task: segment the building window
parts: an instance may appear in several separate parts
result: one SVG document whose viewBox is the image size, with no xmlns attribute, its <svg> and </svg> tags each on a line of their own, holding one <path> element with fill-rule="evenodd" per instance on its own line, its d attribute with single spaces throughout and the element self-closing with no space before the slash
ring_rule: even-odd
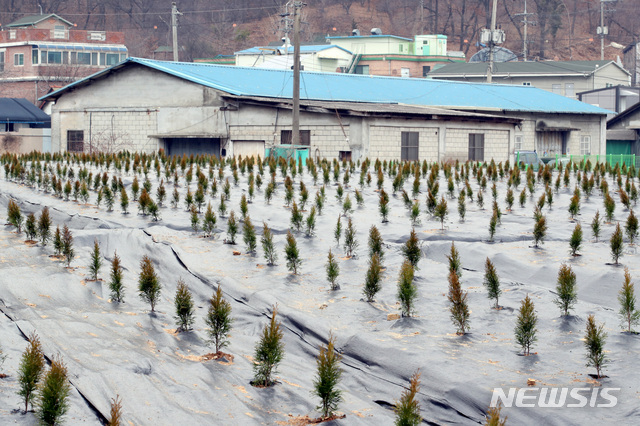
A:
<svg viewBox="0 0 640 426">
<path fill-rule="evenodd" d="M 84 131 L 78 130 L 67 130 L 67 151 L 72 152 L 84 152 Z"/>
<path fill-rule="evenodd" d="M 12 132 L 16 131 L 14 124 L 16 123 L 3 123 L 1 124 L 0 125 L 0 132 Z"/>
<path fill-rule="evenodd" d="M 431 66 L 422 66 L 422 76 L 425 77 L 427 76 L 431 69 Z"/>
<path fill-rule="evenodd" d="M 120 55 L 116 53 L 114 54 L 106 54 L 106 65 L 112 66 L 110 65 L 115 65 L 120 62 L 119 61 Z"/>
<path fill-rule="evenodd" d="M 49 51 L 45 53 L 47 54 L 46 58 L 46 63 L 51 64 L 62 64 L 62 52 L 59 52 Z"/>
<path fill-rule="evenodd" d="M 300 145 L 310 146 L 310 130 L 300 130 Z M 292 130 L 282 130 L 281 133 L 281 144 L 292 144 Z"/>
<path fill-rule="evenodd" d="M 37 65 L 39 61 L 39 53 L 37 49 L 33 49 L 32 52 L 32 65 Z"/>
<path fill-rule="evenodd" d="M 17 30 L 9 30 L 9 39 L 12 40 L 16 39 L 17 34 L 16 31 Z"/>
<path fill-rule="evenodd" d="M 369 75 L 369 65 L 357 65 L 355 70 L 355 74 L 368 75 Z"/>
<path fill-rule="evenodd" d="M 2 72 L 4 71 L 5 57 L 5 52 L 3 51 L 1 52 L 0 53 L 0 72 Z"/>
<path fill-rule="evenodd" d="M 469 146 L 468 153 L 470 161 L 484 161 L 484 134 L 480 134 L 470 133 L 469 136 Z"/>
<path fill-rule="evenodd" d="M 582 135 L 580 141 L 580 155 L 590 155 L 591 153 L 591 136 L 587 135 Z"/>
<path fill-rule="evenodd" d="M 58 39 L 65 39 L 66 37 L 66 33 L 65 26 L 61 25 L 55 25 L 54 28 L 53 34 L 53 38 Z"/>
<path fill-rule="evenodd" d="M 17 66 L 23 66 L 24 64 L 24 54 L 22 53 L 16 53 L 18 54 L 14 54 L 14 65 Z"/>
<path fill-rule="evenodd" d="M 525 86 L 531 86 L 531 82 L 523 82 L 522 85 Z"/>
<path fill-rule="evenodd" d="M 399 53 L 403 53 L 404 48 L 403 44 L 399 44 Z"/>
<path fill-rule="evenodd" d="M 562 95 L 562 85 L 560 84 L 552 84 L 552 93 L 553 93 L 557 94 Z"/>
<path fill-rule="evenodd" d="M 339 161 L 351 161 L 351 151 L 339 151 Z"/>
<path fill-rule="evenodd" d="M 573 97 L 575 96 L 574 87 L 574 83 L 565 83 L 565 96 L 569 97 Z"/>
<path fill-rule="evenodd" d="M 419 132 L 401 132 L 401 161 L 418 161 L 419 153 Z"/>
<path fill-rule="evenodd" d="M 523 135 L 515 135 L 514 146 L 514 150 L 517 152 L 522 150 L 523 139 Z"/>
<path fill-rule="evenodd" d="M 77 52 L 76 58 L 77 64 L 86 65 L 91 65 L 91 53 L 89 52 Z"/>
</svg>

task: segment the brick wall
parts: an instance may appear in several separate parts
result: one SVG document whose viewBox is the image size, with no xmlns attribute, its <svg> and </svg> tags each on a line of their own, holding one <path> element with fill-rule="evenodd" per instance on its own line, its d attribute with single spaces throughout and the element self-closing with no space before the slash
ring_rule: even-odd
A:
<svg viewBox="0 0 640 426">
<path fill-rule="evenodd" d="M 377 158 L 381 160 L 399 160 L 401 157 L 401 136 L 402 132 L 419 132 L 419 145 L 418 153 L 419 160 L 436 161 L 438 156 L 438 127 L 403 127 L 381 126 L 371 126 L 369 130 L 369 159 Z"/>
</svg>

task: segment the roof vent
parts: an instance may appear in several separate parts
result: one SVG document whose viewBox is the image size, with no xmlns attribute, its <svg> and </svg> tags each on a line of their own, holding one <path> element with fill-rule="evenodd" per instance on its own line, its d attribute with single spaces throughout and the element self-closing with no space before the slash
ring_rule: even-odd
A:
<svg viewBox="0 0 640 426">
<path fill-rule="evenodd" d="M 352 32 L 352 36 L 360 36 L 361 34 L 360 35 L 360 30 L 358 29 L 353 29 Z"/>
<path fill-rule="evenodd" d="M 379 28 L 372 28 L 371 30 L 371 34 L 374 35 L 382 35 L 382 30 Z"/>
</svg>

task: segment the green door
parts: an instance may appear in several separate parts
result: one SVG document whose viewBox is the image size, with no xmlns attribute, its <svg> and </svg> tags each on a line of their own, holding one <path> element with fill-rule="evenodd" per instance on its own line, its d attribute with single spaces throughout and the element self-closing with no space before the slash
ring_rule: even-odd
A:
<svg viewBox="0 0 640 426">
<path fill-rule="evenodd" d="M 632 141 L 624 140 L 607 140 L 606 145 L 606 155 L 629 155 L 633 152 L 631 152 Z"/>
</svg>

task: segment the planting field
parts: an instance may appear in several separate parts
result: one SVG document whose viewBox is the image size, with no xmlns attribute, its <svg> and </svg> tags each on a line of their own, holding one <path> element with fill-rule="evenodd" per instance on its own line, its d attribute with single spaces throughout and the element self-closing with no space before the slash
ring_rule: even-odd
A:
<svg viewBox="0 0 640 426">
<path fill-rule="evenodd" d="M 510 424 L 631 424 L 639 422 L 639 335 L 626 331 L 618 298 L 627 268 L 633 282 L 640 277 L 637 247 L 625 229 L 637 198 L 637 171 L 596 164 L 569 165 L 570 170 L 516 171 L 507 164 L 477 164 L 334 163 L 317 160 L 306 165 L 266 160 L 262 166 L 252 159 L 229 159 L 221 166 L 216 158 L 175 158 L 122 154 L 115 156 L 4 157 L 0 181 L 0 250 L 0 347 L 7 357 L 0 371 L 0 423 L 36 424 L 34 412 L 24 413 L 24 399 L 18 395 L 20 362 L 30 333 L 37 332 L 48 360 L 59 355 L 67 367 L 71 390 L 65 422 L 96 424 L 109 418 L 111 399 L 120 396 L 124 421 L 133 424 L 303 424 L 320 416 L 320 399 L 313 393 L 318 351 L 332 333 L 342 358 L 341 401 L 337 410 L 341 424 L 393 424 L 394 408 L 416 370 L 421 372 L 421 386 L 417 396 L 424 423 L 483 424 L 495 388 L 615 388 L 616 407 L 600 408 L 607 400 L 595 399 L 580 408 L 502 408 Z M 55 254 L 52 242 L 27 241 L 24 222 L 20 234 L 9 222 L 9 203 L 17 205 L 24 217 L 33 212 L 37 221 L 46 205 L 54 228 L 67 226 L 73 237 L 74 257 L 68 262 Z M 255 349 L 276 305 L 283 335 L 284 356 L 269 387 L 252 387 Z M 232 327 L 224 356 L 215 360 L 205 321 L 211 298 L 219 286 L 231 307 Z M 420 254 L 412 279 L 418 293 L 409 308 L 398 301 L 398 281 L 412 229 L 419 240 Z M 468 328 L 452 323 L 449 282 L 452 242 L 460 257 L 459 281 L 469 309 Z M 527 357 L 513 335 L 522 300 L 528 295 L 535 305 L 537 337 Z M 597 379 L 595 367 L 586 366 L 585 332 L 590 314 L 607 334 L 603 352 L 608 360 Z M 381 289 L 368 302 L 363 291 L 370 262 L 369 235 L 375 225 L 383 241 Z M 162 288 L 154 313 L 137 291 L 142 257 L 150 257 Z M 195 322 L 191 331 L 177 331 L 174 300 L 179 279 L 187 284 L 195 303 Z M 564 264 L 576 275 L 577 301 L 565 316 L 557 304 L 558 272 Z M 124 303 L 112 301 L 110 266 L 116 252 L 123 267 Z M 499 309 L 483 284 L 487 257 L 494 265 L 500 281 Z M 284 250 L 289 231 L 298 245 L 300 264 L 295 274 L 288 268 Z M 266 261 L 261 240 L 264 224 L 272 231 L 277 258 L 272 266 Z M 256 234 L 256 250 L 251 253 L 244 239 L 243 198 Z M 96 240 L 103 260 L 97 281 L 91 280 L 89 265 Z M 618 265 L 612 256 L 610 241 L 619 223 L 624 241 Z M 340 270 L 334 290 L 327 278 L 326 266 L 330 249 Z M 547 228 L 534 239 L 534 210 L 538 203 Z M 569 242 L 578 223 L 583 231 L 581 245 L 572 256 Z M 157 211 L 138 208 L 144 184 Z M 210 236 L 203 229 L 208 204 L 217 218 Z M 494 211 L 494 195 L 500 214 L 493 237 L 489 229 Z M 591 226 L 597 211 L 602 221 L 597 242 Z M 239 230 L 235 238 L 227 231 L 232 210 Z M 189 194 L 202 202 L 192 212 L 184 202 Z M 380 211 L 380 198 L 388 194 L 386 221 Z M 604 205 L 608 196 L 616 206 L 609 219 Z M 299 230 L 291 216 L 296 209 L 302 214 Z M 124 213 L 121 201 L 122 188 L 130 201 Z M 161 204 L 158 193 L 161 182 L 167 195 Z M 346 243 L 350 223 L 354 243 Z M 514 198 L 510 210 L 507 194 L 510 188 Z M 339 241 L 335 233 L 338 220 L 342 226 Z M 107 208 L 110 191 L 114 206 Z M 134 196 L 134 178 L 140 189 Z M 576 186 L 579 210 L 575 211 Z"/>
</svg>

